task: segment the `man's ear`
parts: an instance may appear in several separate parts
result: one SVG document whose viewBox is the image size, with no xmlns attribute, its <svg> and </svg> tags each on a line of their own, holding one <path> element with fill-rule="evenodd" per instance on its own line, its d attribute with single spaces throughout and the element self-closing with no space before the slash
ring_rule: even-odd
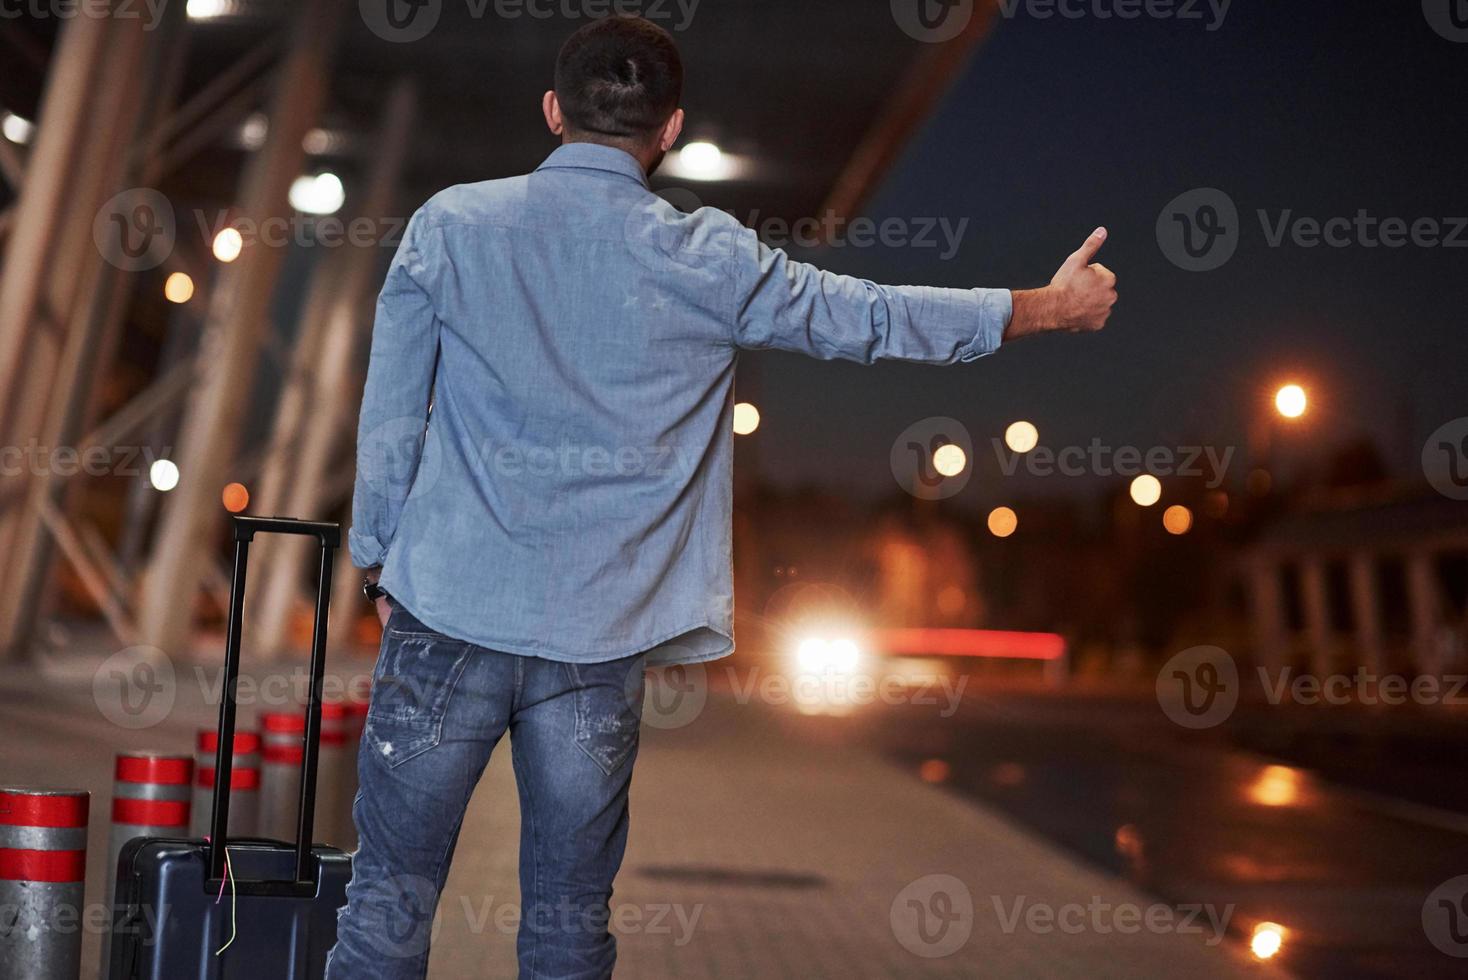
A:
<svg viewBox="0 0 1468 980">
<path fill-rule="evenodd" d="M 663 152 L 668 152 L 676 142 L 681 134 L 685 119 L 684 109 L 679 108 L 672 115 L 664 126 L 660 135 L 659 146 Z"/>
<path fill-rule="evenodd" d="M 555 90 L 549 90 L 543 95 L 542 106 L 545 121 L 552 134 L 559 136 L 564 133 L 564 121 Z"/>
</svg>

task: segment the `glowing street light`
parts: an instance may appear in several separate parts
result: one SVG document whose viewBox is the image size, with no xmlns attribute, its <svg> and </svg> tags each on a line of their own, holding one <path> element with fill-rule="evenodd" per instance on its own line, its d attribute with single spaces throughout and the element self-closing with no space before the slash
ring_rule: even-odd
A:
<svg viewBox="0 0 1468 980">
<path fill-rule="evenodd" d="M 1145 507 L 1153 506 L 1160 500 L 1162 491 L 1160 480 L 1151 474 L 1144 474 L 1135 478 L 1130 485 L 1130 495 L 1132 500 L 1139 505 Z"/>
<path fill-rule="evenodd" d="M 1269 922 L 1262 922 L 1255 927 L 1251 935 L 1250 944 L 1251 951 L 1256 958 L 1262 960 L 1270 959 L 1281 950 L 1286 932 L 1285 928 L 1277 923 Z"/>
<path fill-rule="evenodd" d="M 712 181 L 726 179 L 733 175 L 735 168 L 735 161 L 717 145 L 710 141 L 695 141 L 687 144 L 679 151 L 675 167 L 671 168 L 676 176 L 699 181 Z"/>
<path fill-rule="evenodd" d="M 736 435 L 748 435 L 756 431 L 760 423 L 760 414 L 758 410 L 752 403 L 740 402 L 734 406 L 733 428 Z"/>
<path fill-rule="evenodd" d="M 968 463 L 966 454 L 962 448 L 955 444 L 949 443 L 938 448 L 933 454 L 933 465 L 939 474 L 946 477 L 956 476 L 963 472 Z"/>
<path fill-rule="evenodd" d="M 1286 418 L 1295 419 L 1304 415 L 1308 407 L 1308 398 L 1304 389 L 1299 384 L 1287 384 L 1278 390 L 1275 397 L 1275 406 L 1280 415 Z"/>
<path fill-rule="evenodd" d="M 1027 421 L 1016 421 L 1007 428 L 1005 435 L 1006 445 L 1013 451 L 1017 453 L 1026 453 L 1032 450 L 1037 446 L 1039 437 L 1037 428 L 1031 423 Z"/>
</svg>

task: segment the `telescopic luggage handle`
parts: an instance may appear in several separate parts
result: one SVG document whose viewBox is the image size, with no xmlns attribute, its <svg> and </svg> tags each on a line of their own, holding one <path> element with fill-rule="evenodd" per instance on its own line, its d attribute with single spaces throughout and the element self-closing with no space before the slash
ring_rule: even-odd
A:
<svg viewBox="0 0 1468 980">
<path fill-rule="evenodd" d="M 313 820 L 318 760 L 322 690 L 332 572 L 341 534 L 339 524 L 263 517 L 233 516 L 234 553 L 232 582 L 226 638 L 226 654 L 220 711 L 209 852 L 209 880 L 219 882 L 226 874 L 226 844 L 236 713 L 236 701 L 247 562 L 249 545 L 258 532 L 315 536 L 321 548 L 310 666 L 311 681 L 300 786 L 294 882 L 252 882 L 256 890 L 271 891 L 270 884 L 280 885 L 292 893 L 315 889 L 312 849 Z"/>
</svg>

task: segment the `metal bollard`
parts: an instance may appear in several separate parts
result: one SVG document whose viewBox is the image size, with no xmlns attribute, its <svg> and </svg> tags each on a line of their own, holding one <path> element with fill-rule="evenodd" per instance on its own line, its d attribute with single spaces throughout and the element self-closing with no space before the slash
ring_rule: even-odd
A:
<svg viewBox="0 0 1468 980">
<path fill-rule="evenodd" d="M 266 712 L 261 715 L 262 752 L 259 832 L 261 836 L 287 841 L 294 840 L 297 832 L 296 823 L 300 789 L 300 769 L 303 761 L 306 720 L 304 711 L 291 712 Z"/>
<path fill-rule="evenodd" d="M 191 788 L 193 779 L 194 759 L 190 756 L 142 751 L 116 754 L 105 900 L 110 903 L 114 900 L 120 853 L 127 843 L 136 837 L 188 837 L 190 828 Z M 110 961 L 111 930 L 103 938 L 103 964 Z"/>
<path fill-rule="evenodd" d="M 250 836 L 258 834 L 261 775 L 260 766 L 260 736 L 253 732 L 235 731 L 231 769 L 231 788 L 229 814 L 229 831 L 232 836 Z M 209 835 L 211 817 L 218 735 L 216 729 L 200 729 L 196 744 L 194 792 L 191 810 L 190 837 L 201 838 Z"/>
<path fill-rule="evenodd" d="M 119 753 L 116 757 L 112 805 L 112 825 L 109 850 L 108 876 L 110 898 L 121 850 L 126 843 L 136 837 L 187 837 L 189 833 L 194 760 L 191 756 L 146 752 Z"/>
<path fill-rule="evenodd" d="M 4 915 L 0 936 L 0 976 L 10 980 L 75 980 L 80 974 L 89 796 L 85 791 L 0 787 L 0 915 Z"/>
</svg>

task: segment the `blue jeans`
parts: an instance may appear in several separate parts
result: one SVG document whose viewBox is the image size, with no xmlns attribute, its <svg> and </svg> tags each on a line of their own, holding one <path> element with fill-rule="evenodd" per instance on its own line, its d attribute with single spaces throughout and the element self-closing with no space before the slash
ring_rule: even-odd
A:
<svg viewBox="0 0 1468 980">
<path fill-rule="evenodd" d="M 329 980 L 420 980 L 426 975 L 432 924 L 469 800 L 498 740 L 508 729 L 521 806 L 520 874 L 521 906 L 517 951 L 521 978 L 607 978 L 617 955 L 608 927 L 612 883 L 623 859 L 628 829 L 628 791 L 638 743 L 643 688 L 641 655 L 597 664 L 573 664 L 493 651 L 434 632 L 396 603 L 383 637 L 358 764 L 360 789 L 352 810 L 360 842 L 327 973 Z"/>
</svg>

